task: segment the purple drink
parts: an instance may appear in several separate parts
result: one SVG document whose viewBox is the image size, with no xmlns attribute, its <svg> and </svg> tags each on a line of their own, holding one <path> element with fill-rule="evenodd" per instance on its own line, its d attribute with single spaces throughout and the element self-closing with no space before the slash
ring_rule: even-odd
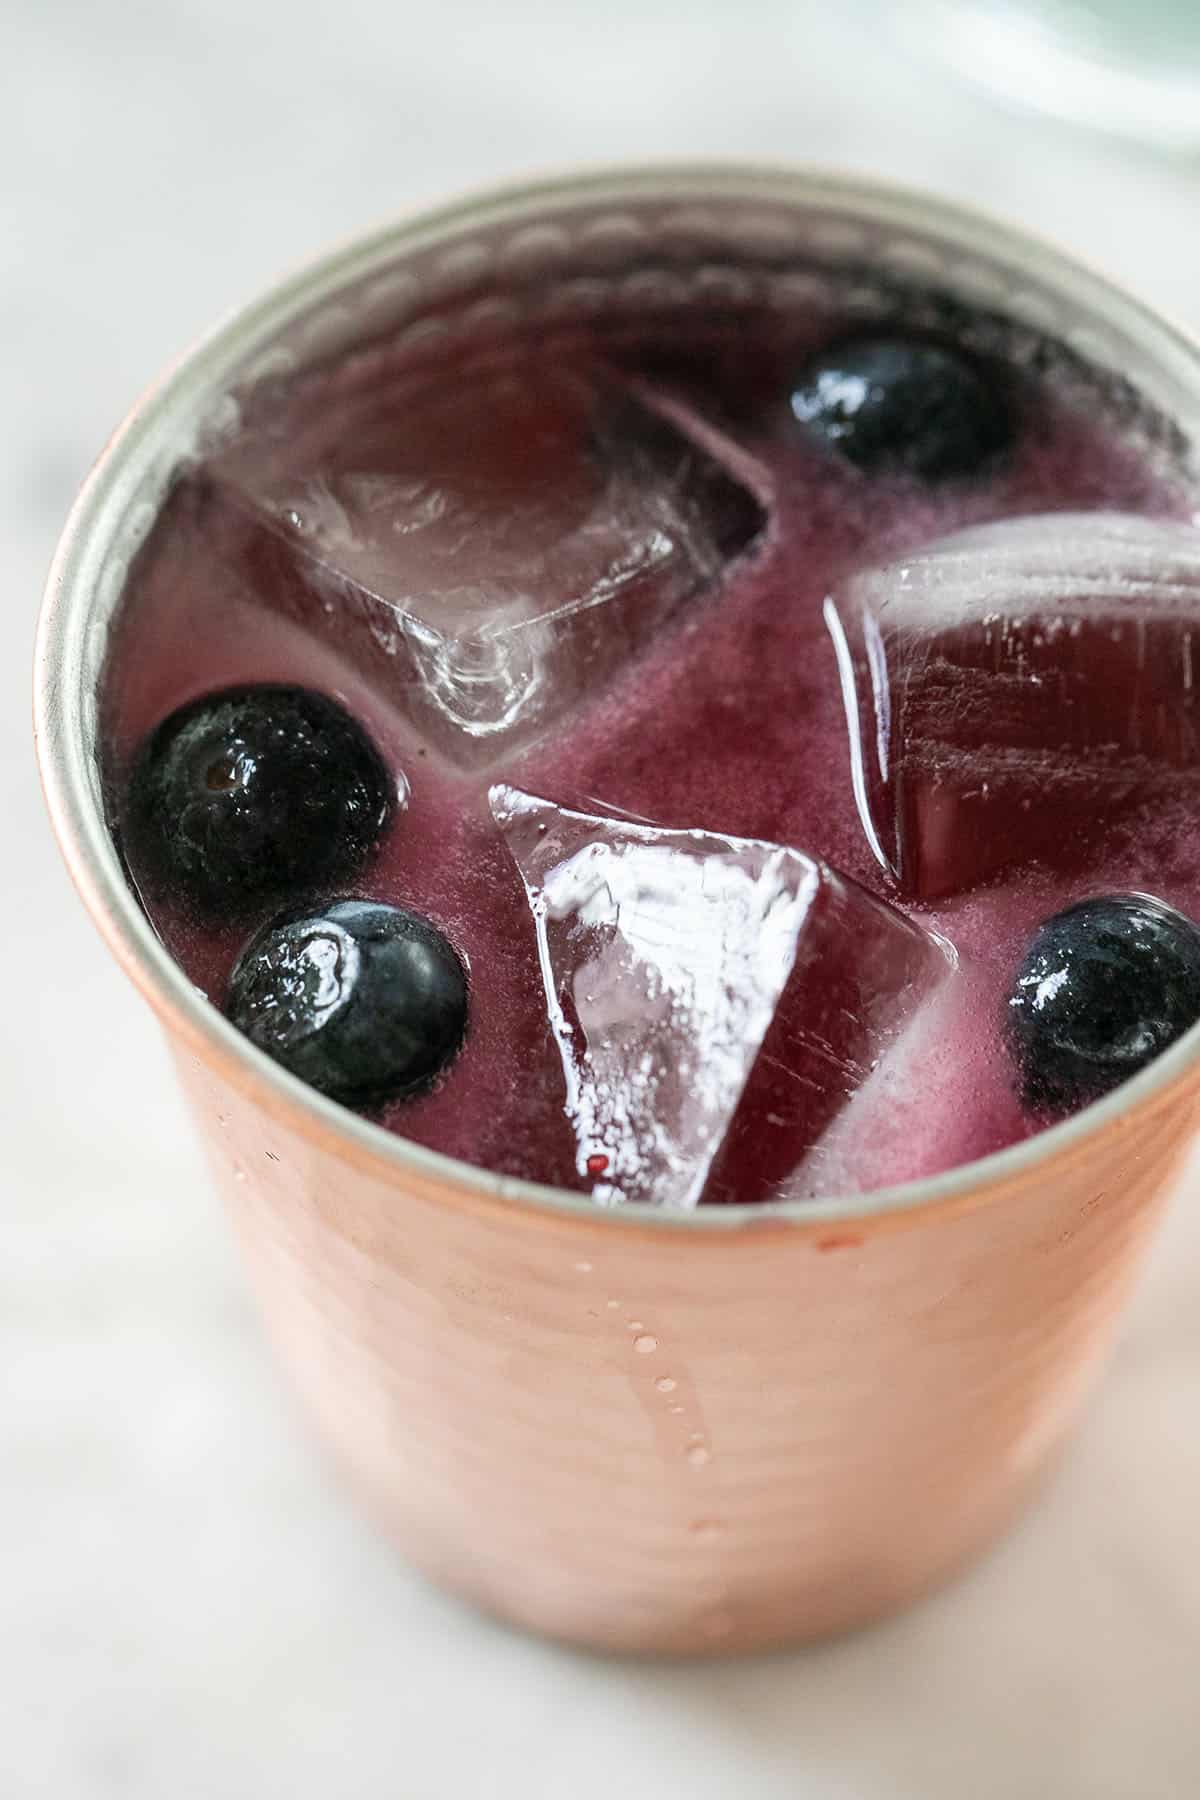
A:
<svg viewBox="0 0 1200 1800">
<path fill-rule="evenodd" d="M 1066 354 L 1012 330 L 891 297 L 895 318 L 855 333 L 841 308 L 799 299 L 788 315 L 710 309 L 606 324 L 570 318 L 536 340 L 479 343 L 417 363 L 385 342 L 263 392 L 237 431 L 181 477 L 132 576 L 109 659 L 105 700 L 109 788 L 131 875 L 160 934 L 195 982 L 282 1061 L 363 968 L 393 998 L 404 977 L 339 927 L 263 944 L 259 933 L 360 897 L 430 922 L 470 976 L 462 1043 L 447 1027 L 440 1073 L 403 1058 L 374 1086 L 345 1046 L 325 1088 L 415 1141 L 495 1170 L 623 1200 L 685 1205 L 850 1192 L 937 1172 L 1033 1133 L 1047 1116 L 1013 1058 L 1014 976 L 1039 925 L 1084 897 L 1146 889 L 1190 917 L 1200 916 L 1200 854 L 1189 839 L 1190 687 L 1190 563 L 1158 595 L 1159 544 L 1108 552 L 1083 598 L 1071 524 L 1061 571 L 1003 540 L 1021 594 L 948 613 L 895 606 L 924 548 L 966 528 L 1046 512 L 1187 520 L 1194 503 L 1165 427 L 1131 395 L 1103 387 Z M 199 903 L 128 798 L 147 737 L 184 705 L 256 683 L 331 695 L 362 728 L 392 780 L 379 831 L 339 868 L 267 882 L 235 907 Z M 249 766 L 237 758 L 204 762 L 205 808 Z M 991 592 L 986 535 L 968 566 Z M 1128 611 L 1128 555 L 1147 564 Z"/>
</svg>

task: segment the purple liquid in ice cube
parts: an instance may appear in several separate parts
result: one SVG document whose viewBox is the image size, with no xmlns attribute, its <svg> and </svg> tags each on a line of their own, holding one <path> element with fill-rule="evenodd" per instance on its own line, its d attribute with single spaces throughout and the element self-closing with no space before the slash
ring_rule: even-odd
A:
<svg viewBox="0 0 1200 1800">
<path fill-rule="evenodd" d="M 902 891 L 918 898 L 953 892 L 1032 857 L 1077 867 L 1100 827 L 1119 809 L 1171 789 L 1171 778 L 1195 770 L 1200 744 L 1200 531 L 1139 518 L 1102 513 L 1039 516 L 960 533 L 893 564 L 853 575 L 827 604 L 827 618 L 841 661 L 855 779 L 866 833 Z"/>
</svg>

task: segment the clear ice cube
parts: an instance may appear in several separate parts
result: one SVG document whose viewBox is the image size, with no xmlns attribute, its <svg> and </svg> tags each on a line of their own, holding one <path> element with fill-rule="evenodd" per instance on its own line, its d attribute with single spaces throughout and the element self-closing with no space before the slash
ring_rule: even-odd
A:
<svg viewBox="0 0 1200 1800">
<path fill-rule="evenodd" d="M 764 524 L 760 504 L 717 455 L 629 385 L 598 367 L 548 367 L 544 359 L 510 356 L 340 392 L 332 376 L 261 429 L 249 431 L 210 467 L 225 497 L 244 509 L 255 580 L 267 598 L 335 636 L 342 650 L 380 676 L 422 736 L 458 762 L 482 765 L 538 731 L 647 645 L 683 604 L 713 586 L 727 560 L 749 544 Z"/>
<path fill-rule="evenodd" d="M 633 1202 L 690 1208 L 703 1200 L 768 1200 L 800 1162 L 894 1036 L 947 975 L 953 957 L 947 946 L 817 860 L 788 847 L 697 831 L 671 830 L 570 810 L 505 785 L 490 793 L 493 814 L 520 872 L 532 912 L 549 1021 L 559 1048 L 566 1085 L 566 1112 L 577 1142 L 577 1172 L 601 1204 Z"/>
<path fill-rule="evenodd" d="M 972 884 L 1026 859 L 1070 859 L 1102 821 L 1180 772 L 1195 769 L 1200 752 L 1200 532 L 1188 526 L 1111 513 L 1041 515 L 972 528 L 888 565 L 856 574 L 825 606 L 837 653 L 850 732 L 852 774 L 863 827 L 879 860 L 907 895 L 931 898 Z"/>
</svg>

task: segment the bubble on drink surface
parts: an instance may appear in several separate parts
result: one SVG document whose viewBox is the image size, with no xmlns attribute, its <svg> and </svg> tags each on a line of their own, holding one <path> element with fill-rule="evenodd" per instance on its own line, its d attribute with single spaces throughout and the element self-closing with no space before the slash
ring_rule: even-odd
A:
<svg viewBox="0 0 1200 1800">
<path fill-rule="evenodd" d="M 379 679 L 422 737 L 457 762 L 481 766 L 537 733 L 651 643 L 674 616 L 715 586 L 726 562 L 752 544 L 764 525 L 764 511 L 710 431 L 694 432 L 628 381 L 588 363 L 563 369 L 533 352 L 514 352 L 422 374 L 397 374 L 368 387 L 336 374 L 308 385 L 262 428 L 247 431 L 209 470 L 210 491 L 241 523 L 243 558 L 262 597 L 324 635 L 335 634 L 339 650 Z"/>
<path fill-rule="evenodd" d="M 837 653 L 850 733 L 852 775 L 862 824 L 877 858 L 908 896 L 931 897 L 965 888 L 1024 861 L 1074 859 L 1105 820 L 1195 769 L 1200 758 L 1200 531 L 1183 524 L 1103 513 L 1039 515 L 971 528 L 904 558 L 854 575 L 826 602 L 826 618 Z"/>
<path fill-rule="evenodd" d="M 897 1034 L 948 974 L 953 955 L 941 941 L 815 859 L 788 847 L 696 831 L 675 831 L 567 809 L 504 785 L 491 789 L 492 812 L 519 869 L 531 908 L 548 1015 L 563 1064 L 566 1112 L 577 1141 L 577 1171 L 603 1205 L 634 1202 L 687 1208 L 707 1200 L 772 1199 Z M 600 1148 L 607 1159 L 602 1176 L 588 1173 Z"/>
</svg>

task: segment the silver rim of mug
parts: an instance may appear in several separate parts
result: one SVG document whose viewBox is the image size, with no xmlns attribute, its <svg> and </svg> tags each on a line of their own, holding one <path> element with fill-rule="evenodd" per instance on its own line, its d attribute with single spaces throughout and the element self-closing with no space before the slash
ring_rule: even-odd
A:
<svg viewBox="0 0 1200 1800">
<path fill-rule="evenodd" d="M 498 1175 L 417 1145 L 321 1096 L 254 1048 L 193 985 L 156 936 L 127 881 L 105 819 L 97 767 L 95 678 L 129 558 L 113 555 L 119 537 L 132 544 L 150 528 L 161 495 L 182 452 L 233 385 L 294 324 L 324 307 L 336 314 L 336 295 L 411 256 L 485 228 L 535 229 L 546 214 L 652 204 L 701 210 L 706 202 L 742 206 L 755 221 L 776 214 L 831 221 L 830 242 L 853 243 L 855 224 L 887 245 L 896 271 L 980 306 L 982 273 L 994 309 L 1058 334 L 1096 366 L 1124 376 L 1200 446 L 1200 344 L 1102 276 L 1016 227 L 923 193 L 829 172 L 728 165 L 680 164 L 604 171 L 502 188 L 391 225 L 319 259 L 216 327 L 152 386 L 111 439 L 72 507 L 49 573 L 35 656 L 35 724 L 43 784 L 58 840 L 86 905 L 119 960 L 134 976 L 164 1020 L 204 1060 L 218 1058 L 235 1083 L 271 1096 L 299 1129 L 341 1139 L 385 1175 L 429 1178 L 468 1196 L 626 1228 L 735 1233 L 770 1222 L 806 1224 L 873 1219 L 984 1199 L 999 1184 L 1026 1177 L 1182 1080 L 1200 1060 L 1200 1024 L 1131 1081 L 1072 1118 L 1020 1143 L 936 1176 L 844 1198 L 689 1210 L 599 1207 L 586 1195 Z"/>
</svg>

